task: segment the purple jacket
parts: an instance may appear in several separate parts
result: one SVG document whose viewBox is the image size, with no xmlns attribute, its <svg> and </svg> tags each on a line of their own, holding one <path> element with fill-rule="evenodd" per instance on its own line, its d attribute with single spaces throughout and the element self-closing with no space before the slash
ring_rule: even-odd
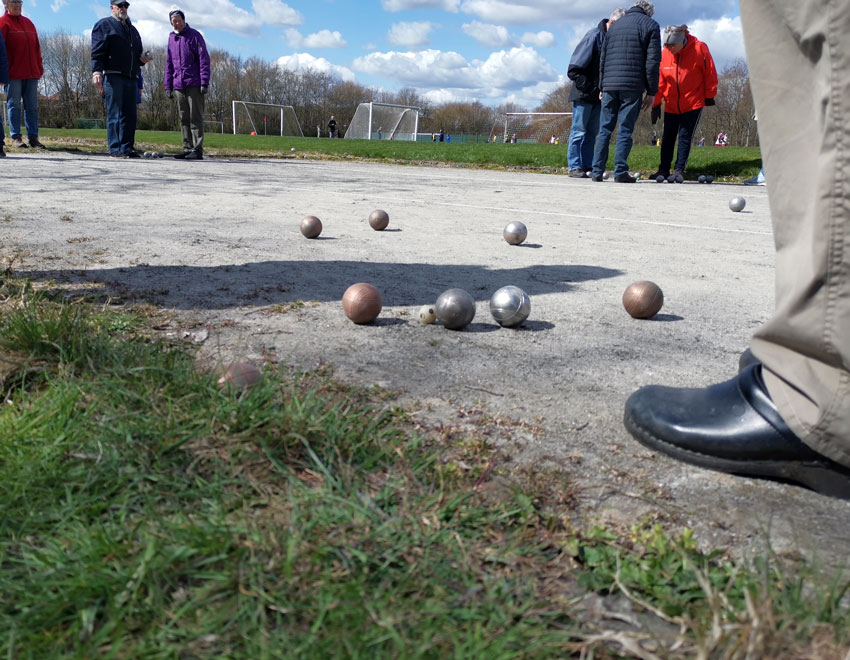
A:
<svg viewBox="0 0 850 660">
<path fill-rule="evenodd" d="M 209 85 L 210 77 L 210 61 L 205 42 L 203 36 L 187 24 L 180 33 L 170 32 L 166 60 L 164 84 L 166 90 L 181 90 L 191 87 L 196 87 Z"/>
</svg>

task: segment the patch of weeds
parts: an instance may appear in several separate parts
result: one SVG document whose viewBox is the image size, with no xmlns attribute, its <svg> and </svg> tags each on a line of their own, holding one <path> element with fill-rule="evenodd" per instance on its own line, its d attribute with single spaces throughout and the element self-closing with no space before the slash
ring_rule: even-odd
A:
<svg viewBox="0 0 850 660">
<path fill-rule="evenodd" d="M 66 242 L 70 244 L 75 244 L 80 243 L 91 242 L 97 240 L 93 237 L 71 237 L 67 239 L 66 238 Z"/>
<path fill-rule="evenodd" d="M 264 309 L 262 313 L 265 315 L 280 314 L 284 314 L 291 311 L 300 310 L 309 307 L 315 307 L 321 304 L 319 301 L 306 301 L 298 300 L 285 303 L 275 304 Z"/>
<path fill-rule="evenodd" d="M 59 220 L 63 222 L 73 222 L 73 217 L 70 215 L 66 214 L 59 217 Z"/>
</svg>

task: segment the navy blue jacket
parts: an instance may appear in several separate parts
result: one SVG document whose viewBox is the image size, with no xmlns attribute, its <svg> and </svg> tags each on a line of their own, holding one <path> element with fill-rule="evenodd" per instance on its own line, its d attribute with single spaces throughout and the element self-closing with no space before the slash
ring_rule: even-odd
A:
<svg viewBox="0 0 850 660">
<path fill-rule="evenodd" d="M 97 22 L 93 28 L 91 37 L 92 41 L 91 50 L 92 72 L 102 72 L 108 74 L 118 74 L 133 78 L 139 78 L 141 64 L 140 60 L 143 50 L 141 38 L 138 32 L 129 19 L 124 23 L 113 16 L 109 16 Z"/>
<path fill-rule="evenodd" d="M 660 26 L 639 7 L 631 7 L 625 15 L 614 23 L 608 31 L 602 47 L 600 59 L 600 89 L 604 92 L 624 92 L 645 93 L 653 96 L 657 93 L 659 84 L 659 70 L 661 55 Z"/>
<path fill-rule="evenodd" d="M 600 52 L 606 37 L 608 19 L 602 19 L 596 28 L 589 30 L 580 41 L 573 52 L 567 70 L 567 77 L 574 83 L 567 100 L 574 101 L 600 103 L 599 94 L 599 74 Z"/>
<path fill-rule="evenodd" d="M 1 34 L 0 36 L 0 83 L 4 84 L 8 84 L 10 80 L 7 54 L 5 44 Z"/>
</svg>

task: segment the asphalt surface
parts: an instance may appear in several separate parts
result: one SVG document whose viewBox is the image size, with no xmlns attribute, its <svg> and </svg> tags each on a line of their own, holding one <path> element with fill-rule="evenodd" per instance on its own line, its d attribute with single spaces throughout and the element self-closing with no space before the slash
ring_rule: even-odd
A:
<svg viewBox="0 0 850 660">
<path fill-rule="evenodd" d="M 850 505 L 789 485 L 724 475 L 681 464 L 647 450 L 632 440 L 622 426 L 623 402 L 635 388 L 652 383 L 699 387 L 731 378 L 752 333 L 772 312 L 774 257 L 766 189 L 722 184 L 599 183 L 553 175 L 483 170 L 300 160 L 297 153 L 287 160 L 123 160 L 52 152 L 13 154 L 2 163 L 10 174 L 0 196 L 0 257 L 17 272 L 41 281 L 58 280 L 79 291 L 106 289 L 125 301 L 146 301 L 174 311 L 173 329 L 206 327 L 202 353 L 211 362 L 270 359 L 304 368 L 331 365 L 340 380 L 392 388 L 424 427 L 497 428 L 487 439 L 507 455 L 509 465 L 537 471 L 564 470 L 564 487 L 574 493 L 571 516 L 626 527 L 646 516 L 694 529 L 703 546 L 725 548 L 737 556 L 798 552 L 830 564 L 843 563 L 850 546 L 846 520 Z M 462 332 L 418 323 L 418 309 L 454 286 L 467 290 L 476 300 L 475 320 Z M 491 294 L 509 283 L 521 287 L 532 298 L 530 318 L 517 329 L 500 328 L 488 313 Z M 341 295 L 354 282 L 369 282 L 381 291 L 384 307 L 375 323 L 355 326 L 342 314 Z M 664 308 L 650 320 L 632 320 L 620 301 L 627 285 L 638 280 L 653 280 L 664 290 Z M 516 219 L 526 224 L 529 234 L 523 245 L 511 246 L 502 237 L 504 225 Z M 299 233 L 300 219 L 310 213 L 323 222 L 321 237 L 309 241 Z M 366 218 L 376 208 L 387 210 L 391 221 L 385 231 L 372 231 Z M 727 205 L 734 196 L 745 196 L 747 208 L 736 214 Z"/>
</svg>

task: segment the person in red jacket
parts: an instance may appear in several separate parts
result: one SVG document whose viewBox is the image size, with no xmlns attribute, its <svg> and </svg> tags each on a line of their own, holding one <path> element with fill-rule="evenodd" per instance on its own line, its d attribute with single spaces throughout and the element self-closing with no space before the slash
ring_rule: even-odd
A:
<svg viewBox="0 0 850 660">
<path fill-rule="evenodd" d="M 10 81 L 6 88 L 9 126 L 12 145 L 22 148 L 30 147 L 44 149 L 44 145 L 38 140 L 38 81 L 44 73 L 40 44 L 35 26 L 30 20 L 22 15 L 22 0 L 3 0 L 7 10 L 0 19 L 0 32 L 5 42 L 9 65 Z M 22 140 L 21 131 L 21 108 L 23 104 L 24 118 L 29 145 Z"/>
<path fill-rule="evenodd" d="M 658 171 L 652 177 L 669 176 L 675 148 L 678 138 L 678 150 L 674 174 L 684 176 L 685 169 L 694 135 L 703 107 L 713 105 L 717 90 L 718 78 L 714 62 L 707 45 L 689 33 L 686 25 L 665 27 L 663 41 L 664 45 L 659 74 L 659 90 L 656 96 L 651 117 L 654 125 L 660 116 L 662 99 L 664 103 L 664 119 Z"/>
</svg>

